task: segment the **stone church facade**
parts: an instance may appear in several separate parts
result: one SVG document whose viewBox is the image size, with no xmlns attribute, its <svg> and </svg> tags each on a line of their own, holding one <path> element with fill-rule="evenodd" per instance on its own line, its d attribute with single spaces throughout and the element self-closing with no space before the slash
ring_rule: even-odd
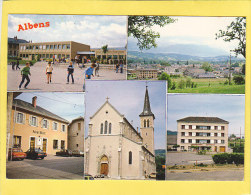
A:
<svg viewBox="0 0 251 195">
<path fill-rule="evenodd" d="M 141 123 L 139 132 L 129 123 L 125 116 L 119 113 L 110 103 L 108 99 L 90 119 L 89 125 L 88 136 L 85 142 L 85 174 L 98 175 L 103 174 L 112 179 L 145 179 L 152 173 L 156 173 L 156 169 L 154 147 L 154 115 L 151 111 L 149 97 L 147 87 L 146 90 L 143 112 L 139 115 Z"/>
</svg>

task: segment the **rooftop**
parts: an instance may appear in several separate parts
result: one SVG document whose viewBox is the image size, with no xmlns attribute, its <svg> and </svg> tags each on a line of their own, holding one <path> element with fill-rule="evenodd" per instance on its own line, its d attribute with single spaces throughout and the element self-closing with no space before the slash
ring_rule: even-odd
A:
<svg viewBox="0 0 251 195">
<path fill-rule="evenodd" d="M 8 38 L 8 43 L 13 43 L 17 44 L 22 43 L 27 43 L 29 42 L 23 39 L 22 39 Z"/>
<path fill-rule="evenodd" d="M 34 107 L 31 103 L 26 102 L 22 100 L 16 99 L 14 99 L 13 102 L 13 107 L 16 106 L 21 109 L 40 115 L 60 121 L 65 123 L 69 123 L 70 122 L 65 119 L 61 117 L 56 115 L 57 114 L 52 113 L 49 111 L 39 106 Z"/>
<path fill-rule="evenodd" d="M 188 117 L 177 120 L 177 122 L 185 122 L 200 123 L 216 123 L 229 124 L 229 122 L 224 120 L 217 117 L 195 117 L 189 116 L 191 117 Z"/>
</svg>

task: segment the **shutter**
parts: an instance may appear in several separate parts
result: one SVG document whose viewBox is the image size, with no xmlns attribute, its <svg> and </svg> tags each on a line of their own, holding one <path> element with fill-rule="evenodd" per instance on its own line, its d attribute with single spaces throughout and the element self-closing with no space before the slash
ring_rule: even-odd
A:
<svg viewBox="0 0 251 195">
<path fill-rule="evenodd" d="M 43 118 L 41 121 L 41 128 L 43 128 L 43 124 L 44 120 Z"/>
<path fill-rule="evenodd" d="M 32 116 L 30 114 L 29 119 L 29 125 L 31 125 L 31 120 Z"/>
<path fill-rule="evenodd" d="M 36 127 L 38 127 L 38 117 L 36 117 Z"/>
<path fill-rule="evenodd" d="M 49 120 L 47 120 L 47 129 L 49 129 Z"/>
<path fill-rule="evenodd" d="M 26 124 L 26 114 L 23 113 L 23 124 Z"/>
</svg>

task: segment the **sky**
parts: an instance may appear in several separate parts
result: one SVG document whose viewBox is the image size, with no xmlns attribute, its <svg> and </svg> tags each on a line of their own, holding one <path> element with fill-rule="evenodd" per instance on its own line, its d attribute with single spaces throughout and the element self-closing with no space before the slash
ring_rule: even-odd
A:
<svg viewBox="0 0 251 195">
<path fill-rule="evenodd" d="M 37 96 L 37 106 L 39 106 L 71 122 L 71 120 L 76 118 L 80 116 L 84 117 L 85 106 L 84 103 L 85 103 L 84 98 L 84 93 L 73 93 L 53 92 L 48 93 L 44 92 L 37 92 L 39 93 L 33 92 L 28 92 L 26 93 L 22 93 L 18 96 L 16 98 L 27 102 L 32 103 L 32 97 Z"/>
<path fill-rule="evenodd" d="M 32 42 L 74 41 L 89 45 L 93 48 L 100 47 L 104 45 L 108 44 L 108 48 L 111 47 L 125 47 L 127 42 L 127 31 L 126 27 L 127 21 L 127 16 L 96 16 L 74 15 L 24 15 L 10 14 L 8 20 L 8 37 L 12 37 L 17 36 L 18 38 L 28 40 L 26 41 L 32 40 Z M 50 22 L 50 27 L 39 28 L 28 30 L 20 31 L 18 32 L 19 25 L 20 23 L 23 27 L 26 22 L 32 24 L 41 23 Z"/>
<path fill-rule="evenodd" d="M 129 122 L 133 121 L 133 125 L 136 130 L 140 125 L 140 120 L 139 115 L 143 110 L 144 101 L 146 85 L 146 81 L 87 81 L 86 86 L 88 86 L 86 89 L 86 130 L 88 130 L 88 125 L 90 118 L 105 102 L 107 97 L 110 97 L 109 102 L 122 114 L 126 117 Z M 165 136 L 166 122 L 166 82 L 160 81 L 148 81 L 148 89 L 151 107 L 151 109 L 155 116 L 155 122 L 154 120 L 155 128 L 155 149 L 164 149 L 166 142 Z M 87 131 L 85 135 L 88 135 Z"/>
<path fill-rule="evenodd" d="M 157 39 L 158 48 L 163 48 L 163 52 L 165 53 L 165 48 L 170 46 L 179 44 L 186 45 L 194 45 L 207 46 L 209 50 L 209 48 L 216 50 L 219 55 L 229 55 L 229 51 L 235 48 L 237 44 L 237 41 L 230 42 L 226 42 L 221 39 L 216 40 L 215 34 L 219 32 L 220 29 L 225 30 L 228 25 L 236 18 L 234 17 L 170 17 L 177 20 L 176 22 L 167 25 L 163 27 L 156 26 L 156 25 L 152 27 L 152 31 L 153 30 L 160 33 L 160 37 L 161 38 Z M 129 36 L 128 43 L 128 48 L 136 48 L 136 39 Z M 150 49 L 152 50 L 145 50 L 143 51 L 153 52 L 158 49 Z"/>
<path fill-rule="evenodd" d="M 214 117 L 218 117 L 224 120 L 229 121 L 229 135 L 234 134 L 239 136 L 240 132 L 240 127 L 243 135 L 245 124 L 244 125 L 245 117 L 245 95 L 233 95 L 211 94 L 168 94 L 168 130 L 177 131 L 177 120 L 190 116 L 199 116 Z"/>
</svg>

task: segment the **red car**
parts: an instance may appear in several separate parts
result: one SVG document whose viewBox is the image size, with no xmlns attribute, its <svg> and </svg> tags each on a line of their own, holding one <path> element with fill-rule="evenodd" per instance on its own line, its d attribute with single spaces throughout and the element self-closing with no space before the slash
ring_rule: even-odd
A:
<svg viewBox="0 0 251 195">
<path fill-rule="evenodd" d="M 24 160 L 26 157 L 26 153 L 23 152 L 21 148 L 9 148 L 8 159 L 9 160 Z"/>
</svg>

